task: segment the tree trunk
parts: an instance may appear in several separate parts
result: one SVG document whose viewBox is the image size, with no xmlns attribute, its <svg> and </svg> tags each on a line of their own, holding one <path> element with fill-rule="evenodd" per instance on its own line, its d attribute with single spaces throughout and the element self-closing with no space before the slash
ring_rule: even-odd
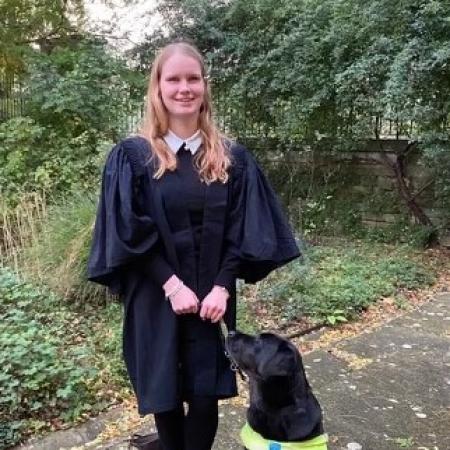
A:
<svg viewBox="0 0 450 450">
<path fill-rule="evenodd" d="M 393 171 L 395 175 L 398 192 L 411 213 L 418 223 L 425 226 L 433 227 L 433 224 L 431 220 L 416 201 L 417 194 L 412 192 L 407 182 L 407 177 L 405 173 L 405 162 L 406 158 L 417 142 L 415 141 L 410 142 L 406 148 L 400 153 L 396 155 L 394 160 L 391 160 L 386 154 L 378 135 L 377 138 L 380 148 L 381 160 L 379 160 L 383 165 Z"/>
</svg>

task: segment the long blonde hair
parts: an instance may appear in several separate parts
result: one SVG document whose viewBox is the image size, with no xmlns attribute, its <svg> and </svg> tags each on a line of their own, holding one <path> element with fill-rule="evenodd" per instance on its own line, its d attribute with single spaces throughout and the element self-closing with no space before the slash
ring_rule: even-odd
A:
<svg viewBox="0 0 450 450">
<path fill-rule="evenodd" d="M 226 137 L 219 131 L 213 119 L 211 95 L 203 58 L 199 51 L 193 46 L 185 42 L 177 42 L 165 46 L 158 53 L 152 65 L 148 87 L 146 105 L 146 110 L 143 123 L 138 133 L 150 142 L 152 150 L 152 157 L 157 159 L 157 168 L 154 177 L 158 179 L 162 177 L 166 170 L 173 171 L 177 168 L 177 158 L 164 141 L 163 137 L 169 130 L 169 119 L 167 110 L 162 101 L 159 84 L 163 65 L 169 57 L 177 53 L 193 58 L 200 64 L 202 76 L 205 83 L 205 92 L 202 106 L 200 110 L 198 124 L 203 140 L 203 144 L 200 150 L 196 154 L 194 161 L 201 180 L 208 184 L 215 181 L 226 183 L 228 179 L 228 169 L 231 164 L 231 156 L 229 148 L 225 144 Z"/>
</svg>

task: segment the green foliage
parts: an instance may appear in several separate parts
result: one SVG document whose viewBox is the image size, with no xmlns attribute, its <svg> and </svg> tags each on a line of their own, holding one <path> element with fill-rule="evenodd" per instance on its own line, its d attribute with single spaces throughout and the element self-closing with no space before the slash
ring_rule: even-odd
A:
<svg viewBox="0 0 450 450">
<path fill-rule="evenodd" d="M 394 443 L 398 445 L 401 448 L 412 448 L 414 444 L 414 438 L 412 437 L 409 437 L 405 438 L 397 438 L 393 439 Z"/>
<path fill-rule="evenodd" d="M 57 47 L 48 55 L 36 52 L 27 59 L 27 65 L 29 77 L 27 81 L 28 95 L 27 107 L 29 115 L 41 124 L 51 128 L 54 132 L 64 136 L 78 136 L 84 133 L 89 133 L 92 143 L 96 142 L 95 136 L 100 132 L 112 138 L 117 137 L 123 118 L 132 113 L 142 101 L 144 82 L 142 77 L 128 69 L 125 62 L 108 54 L 105 43 L 85 39 L 75 46 L 67 47 Z"/>
<path fill-rule="evenodd" d="M 39 166 L 38 157 L 34 151 L 36 143 L 42 139 L 45 129 L 37 124 L 30 118 L 14 118 L 6 122 L 0 124 L 0 140 L 2 151 L 0 154 L 0 183 L 4 196 L 9 197 L 23 189 L 30 190 L 35 186 L 35 180 L 30 177 L 30 167 Z"/>
<path fill-rule="evenodd" d="M 93 189 L 97 187 L 100 167 L 103 161 L 105 147 L 110 147 L 112 142 L 124 133 L 124 124 L 135 111 L 137 102 L 141 102 L 143 87 L 143 77 L 130 71 L 124 62 L 110 56 L 101 42 L 83 41 L 72 47 L 57 47 L 49 54 L 35 53 L 26 57 L 28 76 L 24 81 L 27 98 L 25 105 L 26 117 L 12 119 L 0 125 L 0 145 L 3 151 L 0 157 L 1 192 L 14 204 L 22 191 L 46 191 L 47 197 L 79 189 Z"/>
<path fill-rule="evenodd" d="M 104 305 L 109 298 L 105 289 L 95 284 L 86 282 L 86 271 L 88 255 L 94 223 L 97 195 L 84 191 L 79 191 L 62 197 L 48 208 L 46 216 L 42 218 L 41 222 L 33 225 L 37 231 L 36 236 L 29 246 L 23 248 L 18 258 L 20 271 L 28 277 L 40 282 L 43 282 L 61 297 L 69 301 L 78 308 L 88 303 L 95 305 Z"/>
<path fill-rule="evenodd" d="M 450 178 L 450 154 L 448 140 L 449 142 L 449 133 L 430 131 L 425 134 L 422 140 L 421 148 L 423 149 L 423 154 L 424 164 L 429 167 L 432 167 L 436 174 L 435 182 L 436 192 L 439 193 L 438 200 L 444 208 L 445 207 L 450 208 L 450 183 L 447 182 Z"/>
<path fill-rule="evenodd" d="M 70 424 L 82 419 L 85 415 L 100 411 L 130 395 L 131 391 L 122 358 L 122 306 L 117 303 L 109 303 L 104 307 L 85 305 L 74 305 L 57 296 L 46 288 L 38 288 L 34 285 L 20 280 L 9 270 L 3 267 L 0 271 L 0 362 L 2 369 L 0 376 L 0 448 L 9 447 L 28 435 L 48 431 L 55 419 L 62 423 Z"/>
<path fill-rule="evenodd" d="M 37 289 L 30 285 L 20 281 L 9 271 L 1 269 L 0 276 L 0 362 L 2 369 L 0 377 L 0 415 L 6 427 L 1 431 L 0 440 L 4 446 L 16 443 L 27 424 L 31 420 L 43 421 L 58 417 L 69 421 L 90 410 L 95 398 L 89 387 L 90 382 L 96 375 L 96 371 L 91 368 L 92 354 L 88 348 L 78 343 L 75 331 L 77 320 L 51 293 Z"/>
<path fill-rule="evenodd" d="M 433 227 L 429 227 L 417 224 L 412 224 L 405 218 L 404 220 L 400 220 L 387 226 L 378 228 L 364 228 L 360 227 L 353 230 L 353 235 L 371 242 L 388 243 L 403 243 L 421 249 L 429 247 L 435 237 L 436 231 Z"/>
<path fill-rule="evenodd" d="M 0 4 L 0 74 L 4 71 L 17 71 L 24 68 L 23 55 L 29 48 L 30 42 L 39 43 L 45 51 L 52 41 L 57 40 L 61 41 L 74 32 L 74 25 L 84 17 L 84 2 L 80 0 L 65 1 L 43 0 L 37 2 L 33 0 L 3 0 Z"/>
<path fill-rule="evenodd" d="M 79 187 L 87 189 L 97 184 L 99 173 L 99 167 L 104 156 L 103 152 L 106 147 L 110 147 L 110 143 L 102 142 L 100 134 L 94 141 L 90 132 L 84 132 L 78 136 L 60 135 L 49 128 L 43 126 L 30 117 L 19 117 L 0 124 L 0 143 L 2 150 L 0 157 L 0 174 L 1 194 L 13 204 L 17 201 L 22 192 L 36 192 L 59 193 L 71 191 Z"/>
<path fill-rule="evenodd" d="M 290 319 L 306 315 L 318 320 L 332 324 L 354 318 L 357 314 L 382 297 L 395 295 L 399 289 L 414 289 L 431 284 L 435 276 L 416 259 L 408 247 L 395 249 L 391 247 L 359 242 L 355 244 L 348 242 L 340 246 L 330 247 L 324 246 L 308 249 L 305 253 L 305 261 L 297 261 L 290 264 L 277 278 L 269 277 L 263 284 L 263 297 L 270 303 L 277 305 L 284 317 Z"/>
</svg>

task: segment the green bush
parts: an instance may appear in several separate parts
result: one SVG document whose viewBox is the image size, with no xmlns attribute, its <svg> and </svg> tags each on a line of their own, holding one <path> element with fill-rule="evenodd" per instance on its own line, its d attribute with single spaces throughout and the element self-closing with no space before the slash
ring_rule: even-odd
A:
<svg viewBox="0 0 450 450">
<path fill-rule="evenodd" d="M 294 261 L 276 276 L 271 276 L 263 282 L 263 297 L 278 307 L 285 318 L 292 319 L 305 315 L 317 320 L 332 323 L 348 320 L 384 296 L 394 295 L 400 288 L 414 289 L 431 284 L 434 279 L 433 273 L 414 258 L 412 250 L 405 247 L 382 246 L 368 243 L 353 244 L 349 242 L 335 248 L 324 246 L 307 249 L 304 261 Z"/>
<path fill-rule="evenodd" d="M 55 47 L 49 54 L 30 51 L 26 58 L 27 70 L 21 81 L 24 87 L 24 117 L 11 119 L 0 125 L 0 192 L 14 204 L 21 192 L 45 191 L 49 199 L 55 194 L 67 193 L 77 189 L 95 189 L 99 179 L 99 167 L 103 161 L 105 147 L 111 147 L 111 143 L 130 130 L 134 126 L 128 122 L 135 116 L 143 97 L 145 77 L 128 68 L 125 61 L 111 56 L 103 43 L 85 40 L 68 47 Z"/>
<path fill-rule="evenodd" d="M 33 200 L 31 206 L 38 204 L 40 208 L 37 212 L 31 209 L 28 198 L 18 205 L 18 209 L 3 205 L 2 217 L 7 219 L 3 225 L 8 235 L 17 234 L 17 247 L 8 249 L 7 255 L 2 255 L 5 264 L 15 265 L 20 273 L 28 279 L 38 283 L 44 283 L 62 298 L 69 301 L 71 305 L 81 306 L 89 304 L 103 305 L 111 299 L 106 290 L 102 287 L 93 283 L 88 283 L 86 279 L 86 269 L 95 216 L 95 212 L 98 194 L 94 193 L 79 191 L 63 197 L 51 205 L 40 205 L 45 200 L 39 197 Z M 13 219 L 24 211 L 26 216 L 18 221 Z"/>
<path fill-rule="evenodd" d="M 385 227 L 375 228 L 364 228 L 360 227 L 354 234 L 371 242 L 386 243 L 398 243 L 398 242 L 410 245 L 414 247 L 423 249 L 429 247 L 436 239 L 437 228 L 435 227 L 416 224 L 411 224 L 405 216 L 404 220 L 400 220 Z"/>
<path fill-rule="evenodd" d="M 94 140 L 91 131 L 85 131 L 78 136 L 63 135 L 40 125 L 31 117 L 12 118 L 0 125 L 0 146 L 2 150 L 0 157 L 0 191 L 3 197 L 11 203 L 15 205 L 23 192 L 44 192 L 54 195 L 71 192 L 80 189 L 91 190 L 98 185 L 100 167 L 103 163 L 106 150 L 112 145 L 104 135 L 98 134 Z"/>
<path fill-rule="evenodd" d="M 19 281 L 16 276 L 6 269 L 0 269 L 0 365 L 2 369 L 0 376 L 0 416 L 3 427 L 0 431 L 0 442 L 5 446 L 17 443 L 23 432 L 29 431 L 32 423 L 41 425 L 47 421 L 58 417 L 63 420 L 70 421 L 76 419 L 80 414 L 91 410 L 96 398 L 90 387 L 97 373 L 92 367 L 93 357 L 92 350 L 86 345 L 82 343 L 83 339 L 78 332 L 79 317 L 72 313 L 51 293 L 36 289 L 32 285 Z"/>
<path fill-rule="evenodd" d="M 22 190 L 30 190 L 34 189 L 38 190 L 39 186 L 36 186 L 34 176 L 30 176 L 31 168 L 35 168 L 39 167 L 39 156 L 35 150 L 38 142 L 42 139 L 45 129 L 34 122 L 34 120 L 28 117 L 18 117 L 0 124 L 0 145 L 2 149 L 0 153 L 0 180 L 1 192 L 4 197 L 8 198 Z"/>
<path fill-rule="evenodd" d="M 28 76 L 26 80 L 26 86 L 29 93 L 26 104 L 26 113 L 37 121 L 62 135 L 75 137 L 87 132 L 91 132 L 91 137 L 95 140 L 97 135 L 105 134 L 111 139 L 117 137 L 126 116 L 133 113 L 141 103 L 145 88 L 145 77 L 139 73 L 128 68 L 125 60 L 111 55 L 104 42 L 85 39 L 72 46 L 58 46 L 48 54 L 37 52 L 30 54 L 27 59 Z"/>
</svg>

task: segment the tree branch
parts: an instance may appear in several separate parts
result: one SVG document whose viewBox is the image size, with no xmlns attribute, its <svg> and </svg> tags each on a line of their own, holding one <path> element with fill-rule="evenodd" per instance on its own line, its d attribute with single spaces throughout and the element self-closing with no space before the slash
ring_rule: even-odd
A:
<svg viewBox="0 0 450 450">
<path fill-rule="evenodd" d="M 413 199 L 413 200 L 417 197 L 432 184 L 433 184 L 435 180 L 434 178 L 430 180 L 416 192 L 415 193 L 411 195 L 411 199 Z"/>
</svg>

